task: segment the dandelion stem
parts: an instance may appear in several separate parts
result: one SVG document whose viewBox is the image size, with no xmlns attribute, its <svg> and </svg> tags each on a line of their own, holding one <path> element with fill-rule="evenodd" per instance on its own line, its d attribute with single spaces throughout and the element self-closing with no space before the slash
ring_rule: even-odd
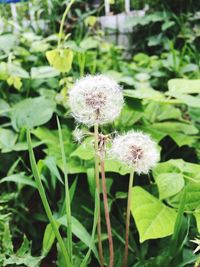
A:
<svg viewBox="0 0 200 267">
<path fill-rule="evenodd" d="M 109 211 L 108 201 L 107 194 L 106 184 L 105 169 L 104 162 L 102 159 L 100 162 L 101 169 L 102 183 L 103 198 L 104 202 L 104 206 L 106 222 L 107 229 L 108 235 L 109 246 L 110 258 L 109 267 L 113 267 L 114 265 L 114 253 L 113 244 L 112 233 L 110 220 Z"/>
<path fill-rule="evenodd" d="M 125 249 L 124 254 L 123 265 L 121 266 L 125 267 L 127 266 L 128 256 L 129 239 L 129 235 L 130 221 L 130 215 L 131 199 L 132 201 L 131 196 L 131 189 L 133 185 L 134 176 L 134 172 L 133 170 L 130 174 L 129 183 L 128 194 L 127 207 L 126 222 L 126 226 L 125 243 Z"/>
<path fill-rule="evenodd" d="M 98 197 L 100 198 L 100 194 L 99 169 L 99 164 L 98 147 L 98 135 L 99 137 L 98 128 L 98 124 L 95 124 L 94 127 L 95 145 L 95 170 L 96 188 L 98 193 Z M 105 266 L 104 265 L 104 261 L 103 252 L 101 236 L 101 217 L 100 206 L 100 202 L 99 200 L 98 207 L 98 220 L 97 225 L 98 243 L 98 247 L 100 262 L 101 267 Z"/>
</svg>

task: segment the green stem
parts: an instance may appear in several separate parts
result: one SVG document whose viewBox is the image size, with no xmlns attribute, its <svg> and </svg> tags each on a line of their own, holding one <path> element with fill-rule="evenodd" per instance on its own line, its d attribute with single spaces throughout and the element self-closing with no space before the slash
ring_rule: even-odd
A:
<svg viewBox="0 0 200 267">
<path fill-rule="evenodd" d="M 95 147 L 95 173 L 96 187 L 98 195 L 99 199 L 100 198 L 100 194 L 99 169 L 99 164 L 98 147 L 99 134 L 98 131 L 98 124 L 97 124 L 95 125 L 94 126 Z M 104 265 L 104 261 L 103 252 L 101 236 L 101 217 L 100 206 L 100 202 L 99 200 L 98 207 L 98 218 L 97 225 L 98 243 L 98 247 L 100 262 L 101 267 L 105 266 Z"/>
<path fill-rule="evenodd" d="M 62 155 L 63 167 L 65 182 L 65 201 L 67 220 L 67 236 L 68 246 L 68 250 L 70 257 L 71 262 L 72 260 L 73 255 L 72 244 L 72 228 L 71 215 L 70 196 L 69 186 L 68 179 L 68 175 L 65 151 L 64 150 L 64 146 L 62 132 L 60 124 L 58 117 L 57 116 L 57 121 L 59 136 L 61 152 Z"/>
<path fill-rule="evenodd" d="M 63 14 L 60 26 L 59 34 L 58 39 L 58 47 L 60 47 L 62 39 L 63 29 L 65 20 L 68 13 L 72 5 L 75 1 L 76 0 L 71 0 L 67 6 L 64 13 Z"/>
<path fill-rule="evenodd" d="M 27 138 L 29 153 L 30 162 L 33 173 L 37 186 L 46 214 L 51 225 L 53 231 L 57 239 L 63 255 L 65 260 L 66 266 L 69 267 L 73 267 L 72 263 L 71 262 L 66 248 L 57 226 L 56 220 L 54 218 L 49 205 L 44 189 L 42 184 L 41 179 L 37 166 L 35 158 L 32 147 L 30 133 L 31 132 L 27 131 Z"/>
<path fill-rule="evenodd" d="M 110 256 L 109 267 L 113 267 L 114 265 L 114 249 L 113 245 L 112 232 L 110 219 L 109 210 L 107 194 L 106 183 L 105 171 L 104 160 L 101 160 L 100 163 L 101 168 L 102 184 L 102 190 L 103 194 L 104 206 L 106 222 L 108 236 L 109 246 L 109 252 Z"/>
<path fill-rule="evenodd" d="M 128 194 L 127 209 L 126 222 L 126 226 L 125 243 L 125 247 L 124 254 L 123 265 L 121 266 L 125 267 L 127 266 L 128 256 L 129 239 L 129 235 L 130 221 L 130 211 L 132 198 L 131 191 L 133 184 L 134 177 L 134 173 L 133 170 L 130 174 L 129 183 Z"/>
</svg>

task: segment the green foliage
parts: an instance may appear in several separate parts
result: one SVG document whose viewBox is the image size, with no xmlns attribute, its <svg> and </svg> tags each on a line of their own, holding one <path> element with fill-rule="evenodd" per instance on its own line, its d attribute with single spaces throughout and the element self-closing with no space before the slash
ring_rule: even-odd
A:
<svg viewBox="0 0 200 267">
<path fill-rule="evenodd" d="M 144 190 L 140 187 L 133 187 L 132 192 L 132 197 L 131 210 L 137 226 L 140 236 L 140 242 L 144 242 L 145 240 L 164 237 L 172 234 L 174 227 L 177 214 L 174 210 L 170 208 L 165 205 L 160 201 Z"/>
<path fill-rule="evenodd" d="M 18 23 L 13 22 L 9 4 L 0 11 L 5 23 L 0 34 L 0 160 L 1 189 L 0 206 L 0 266 L 39 266 L 41 261 L 50 266 L 56 261 L 57 266 L 66 266 L 62 251 L 68 242 L 65 197 L 64 166 L 66 162 L 69 182 L 69 195 L 72 208 L 73 258 L 74 266 L 87 266 L 98 265 L 95 230 L 96 226 L 98 200 L 95 192 L 93 136 L 87 133 L 83 141 L 77 144 L 73 138 L 73 131 L 76 125 L 72 119 L 68 105 L 68 91 L 73 85 L 76 79 L 86 74 L 106 73 L 122 85 L 125 99 L 125 103 L 120 116 L 113 124 L 101 127 L 102 133 L 109 134 L 116 130 L 120 133 L 130 130 L 141 130 L 149 134 L 158 144 L 161 154 L 161 161 L 148 176 L 136 177 L 132 193 L 132 215 L 128 266 L 141 267 L 175 267 L 192 266 L 199 256 L 194 256 L 191 242 L 200 230 L 200 169 L 199 164 L 200 154 L 199 135 L 200 125 L 199 24 L 199 15 L 196 1 L 132 1 L 132 7 L 140 9 L 149 4 L 150 8 L 143 17 L 129 16 L 124 24 L 127 28 L 134 27 L 134 32 L 127 33 L 132 39 L 129 47 L 108 42 L 109 38 L 121 39 L 114 35 L 106 35 L 97 22 L 99 15 L 105 15 L 101 7 L 95 9 L 83 1 L 76 1 L 68 16 L 61 35 L 62 43 L 58 46 L 58 38 L 57 31 L 67 1 L 37 1 L 32 4 L 31 11 L 36 22 L 27 28 L 23 20 L 30 17 L 28 3 L 16 5 Z M 115 267 L 121 267 L 124 244 L 124 221 L 129 169 L 117 161 L 112 160 L 108 154 L 105 163 L 109 203 L 115 251 Z M 38 196 L 38 184 L 33 178 L 28 157 L 28 147 L 25 134 L 27 128 L 31 129 L 33 136 L 32 145 L 29 144 L 34 174 L 38 174 L 49 205 L 52 209 L 53 231 Z M 102 214 L 102 236 L 105 260 L 108 263 L 108 252 L 105 220 Z M 55 116 L 59 116 L 63 139 L 63 156 L 58 145 L 60 141 Z M 124 11 L 124 2 L 120 0 L 112 4 L 112 12 L 117 13 Z M 55 229 L 59 230 L 64 243 L 61 250 L 55 238 Z M 38 164 L 34 161 L 32 147 Z M 26 234 L 33 245 L 26 239 Z M 19 31 L 13 29 L 18 26 Z"/>
</svg>

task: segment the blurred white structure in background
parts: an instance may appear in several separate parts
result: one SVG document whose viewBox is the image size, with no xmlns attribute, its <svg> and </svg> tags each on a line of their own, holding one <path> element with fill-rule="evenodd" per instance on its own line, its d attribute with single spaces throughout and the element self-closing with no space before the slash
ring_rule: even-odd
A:
<svg viewBox="0 0 200 267">
<path fill-rule="evenodd" d="M 127 18 L 138 16 L 144 16 L 147 8 L 146 8 L 142 10 L 131 10 L 130 5 L 130 0 L 124 0 L 124 12 L 117 14 L 113 14 L 111 11 L 109 0 L 104 0 L 105 10 L 105 16 L 101 16 L 99 19 L 100 24 L 101 28 L 107 32 L 106 36 L 108 40 L 126 48 L 129 48 L 130 44 L 130 35 L 133 31 L 133 27 L 127 27 L 126 24 Z"/>
</svg>

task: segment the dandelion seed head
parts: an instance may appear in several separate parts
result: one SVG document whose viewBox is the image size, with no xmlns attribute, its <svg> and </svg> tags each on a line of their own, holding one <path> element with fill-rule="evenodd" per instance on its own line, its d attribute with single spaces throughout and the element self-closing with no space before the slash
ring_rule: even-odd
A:
<svg viewBox="0 0 200 267">
<path fill-rule="evenodd" d="M 83 130 L 77 127 L 76 127 L 74 131 L 73 132 L 73 138 L 76 142 L 81 143 L 83 140 L 86 134 Z"/>
<path fill-rule="evenodd" d="M 127 165 L 139 174 L 143 173 L 146 174 L 155 166 L 159 159 L 159 154 L 157 149 L 156 144 L 150 137 L 150 136 L 141 132 L 131 131 L 123 135 L 116 136 L 113 141 L 109 154 L 111 157 L 116 159 Z"/>
<path fill-rule="evenodd" d="M 104 75 L 97 75 L 93 76 L 89 75 L 83 78 L 82 78 L 76 82 L 74 86 L 69 92 L 69 104 L 72 111 L 73 117 L 79 122 L 87 125 L 92 126 L 97 123 L 101 125 L 107 123 L 112 122 L 115 118 L 119 116 L 123 105 L 123 96 L 121 88 L 115 81 Z"/>
</svg>

